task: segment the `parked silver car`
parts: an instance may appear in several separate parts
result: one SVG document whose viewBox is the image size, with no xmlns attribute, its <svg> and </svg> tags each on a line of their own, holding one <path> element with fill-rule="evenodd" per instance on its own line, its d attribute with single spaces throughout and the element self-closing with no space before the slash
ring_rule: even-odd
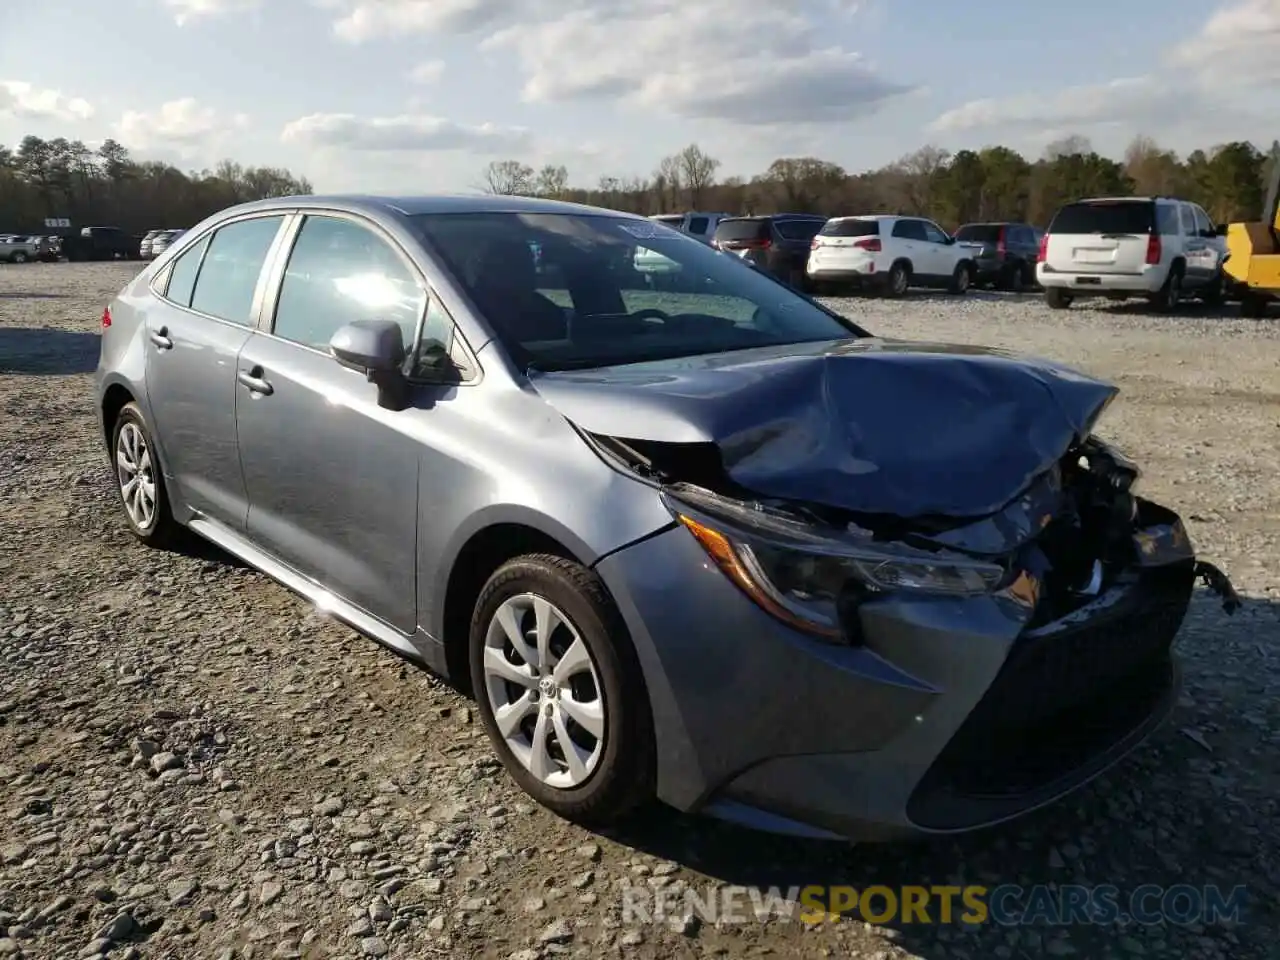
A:
<svg viewBox="0 0 1280 960">
<path fill-rule="evenodd" d="M 199 224 L 122 290 L 104 312 L 96 404 L 128 525 L 147 544 L 170 544 L 187 528 L 242 558 L 386 646 L 471 688 L 496 753 L 526 792 L 561 815 L 606 824 L 655 796 L 677 807 L 794 835 L 869 839 L 963 831 L 1023 814 L 1076 788 L 1135 747 L 1172 709 L 1179 681 L 1172 646 L 1198 575 L 1235 604 L 1227 578 L 1197 558 L 1176 514 L 1135 494 L 1136 468 L 1092 433 L 1116 388 L 1065 368 L 987 350 L 882 340 L 752 267 L 643 218 L 563 203 L 506 197 L 377 199 L 336 197 L 269 200 L 232 208 Z M 655 293 L 630 265 L 639 246 L 671 259 L 685 273 L 684 293 Z"/>
<path fill-rule="evenodd" d="M 167 230 L 159 232 L 156 236 L 152 238 L 150 246 L 150 254 L 152 258 L 160 256 L 185 231 L 179 230 Z"/>
</svg>

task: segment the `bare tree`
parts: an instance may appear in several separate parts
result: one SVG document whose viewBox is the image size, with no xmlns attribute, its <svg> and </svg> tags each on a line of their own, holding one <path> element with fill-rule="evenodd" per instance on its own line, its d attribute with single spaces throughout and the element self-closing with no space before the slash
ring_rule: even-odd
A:
<svg viewBox="0 0 1280 960">
<path fill-rule="evenodd" d="M 682 175 L 680 159 L 678 155 L 671 155 L 663 158 L 659 163 L 654 175 L 655 189 L 657 196 L 659 212 L 673 211 L 679 206 L 682 181 Z"/>
<path fill-rule="evenodd" d="M 539 196 L 554 199 L 560 199 L 565 195 L 568 189 L 568 172 L 566 166 L 548 164 L 543 166 L 537 175 L 535 192 Z"/>
<path fill-rule="evenodd" d="M 720 161 L 705 154 L 697 144 L 690 144 L 676 155 L 681 177 L 688 192 L 690 206 L 695 209 L 699 208 L 702 200 L 708 189 L 714 184 L 716 170 L 721 166 Z"/>
<path fill-rule="evenodd" d="M 534 193 L 534 169 L 516 160 L 492 160 L 486 167 L 483 175 L 485 192 L 497 195 L 526 195 Z"/>
</svg>

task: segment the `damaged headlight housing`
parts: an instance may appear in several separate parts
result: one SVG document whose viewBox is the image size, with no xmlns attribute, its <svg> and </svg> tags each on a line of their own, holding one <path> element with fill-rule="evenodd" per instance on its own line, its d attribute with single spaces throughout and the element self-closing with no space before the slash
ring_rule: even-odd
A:
<svg viewBox="0 0 1280 960">
<path fill-rule="evenodd" d="M 681 484 L 663 489 L 664 502 L 678 520 L 689 530 L 721 571 L 763 609 L 797 629 L 831 640 L 841 637 L 839 610 L 843 598 L 896 591 L 958 597 L 988 594 L 1000 587 L 1008 574 L 1002 565 L 952 552 L 919 550 L 903 544 L 874 541 L 869 534 L 817 526 L 788 514 L 720 496 L 702 488 Z"/>
</svg>

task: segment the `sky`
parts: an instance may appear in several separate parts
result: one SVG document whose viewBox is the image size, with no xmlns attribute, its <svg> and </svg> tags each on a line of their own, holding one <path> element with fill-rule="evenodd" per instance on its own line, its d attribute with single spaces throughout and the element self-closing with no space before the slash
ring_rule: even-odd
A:
<svg viewBox="0 0 1280 960">
<path fill-rule="evenodd" d="M 603 176 L 648 176 L 661 158 L 695 142 L 721 162 L 720 176 L 751 176 L 779 156 L 818 156 L 856 172 L 877 167 L 927 144 L 953 151 L 1002 142 L 1037 157 L 1052 140 L 1074 133 L 1114 157 L 1139 133 L 1180 152 L 1240 138 L 1267 145 L 1280 134 L 1280 0 L 1076 0 L 1062 4 L 1017 0 L 641 0 L 46 0 L 6 5 L 0 37 L 0 143 L 13 147 L 26 134 L 84 140 L 118 139 L 139 159 L 163 159 L 190 170 L 212 167 L 221 159 L 291 168 L 325 192 L 424 193 L 476 189 L 491 159 L 564 164 L 574 185 L 592 186 Z"/>
</svg>

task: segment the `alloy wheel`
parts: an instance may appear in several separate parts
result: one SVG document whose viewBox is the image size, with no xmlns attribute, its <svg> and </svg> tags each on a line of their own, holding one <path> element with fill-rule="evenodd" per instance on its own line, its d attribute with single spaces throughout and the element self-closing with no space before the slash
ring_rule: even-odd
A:
<svg viewBox="0 0 1280 960">
<path fill-rule="evenodd" d="M 527 593 L 508 598 L 498 607 L 487 628 L 483 656 L 484 685 L 497 729 L 515 758 L 541 783 L 557 789 L 572 789 L 586 783 L 600 763 L 605 744 L 606 712 L 598 670 L 587 644 L 563 612 L 543 597 Z"/>
<path fill-rule="evenodd" d="M 134 422 L 126 422 L 119 432 L 116 447 L 116 471 L 123 503 L 130 519 L 138 530 L 147 530 L 155 520 L 157 501 L 153 459 L 143 432 Z"/>
</svg>

